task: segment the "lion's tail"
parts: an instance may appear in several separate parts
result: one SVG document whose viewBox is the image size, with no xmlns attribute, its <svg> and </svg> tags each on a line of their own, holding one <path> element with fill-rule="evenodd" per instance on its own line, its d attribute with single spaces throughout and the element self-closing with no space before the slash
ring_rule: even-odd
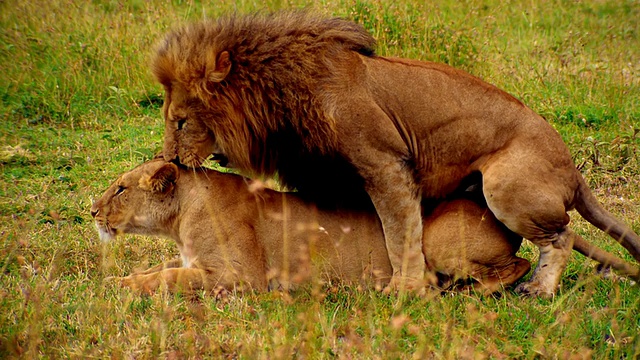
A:
<svg viewBox="0 0 640 360">
<path fill-rule="evenodd" d="M 626 225 L 603 208 L 588 187 L 580 174 L 577 174 L 579 185 L 576 195 L 575 202 L 575 207 L 578 212 L 583 218 L 609 235 L 625 247 L 636 260 L 640 262 L 640 237 L 635 233 Z"/>
<path fill-rule="evenodd" d="M 605 266 L 613 268 L 622 274 L 636 280 L 640 279 L 640 269 L 617 257 L 589 243 L 580 236 L 574 233 L 574 242 L 573 249 L 587 257 L 599 262 Z"/>
</svg>

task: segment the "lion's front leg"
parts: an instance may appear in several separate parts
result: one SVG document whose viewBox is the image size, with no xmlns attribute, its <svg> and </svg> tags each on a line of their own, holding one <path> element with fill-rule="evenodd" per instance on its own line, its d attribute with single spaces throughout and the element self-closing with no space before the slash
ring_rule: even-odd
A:
<svg viewBox="0 0 640 360">
<path fill-rule="evenodd" d="M 409 139 L 408 129 L 402 129 L 402 135 L 396 126 L 391 126 L 394 122 L 400 126 L 397 119 L 393 119 L 365 94 L 353 93 L 348 95 L 357 106 L 340 108 L 336 114 L 341 119 L 352 119 L 337 122 L 337 132 L 339 137 L 340 151 L 355 168 L 365 182 L 365 188 L 373 203 L 382 224 L 386 246 L 393 271 L 390 288 L 400 290 L 406 289 L 420 292 L 424 289 L 426 264 L 422 248 L 422 240 L 423 228 L 421 206 L 422 194 L 414 176 L 415 169 L 409 160 L 416 149 L 410 149 L 412 145 L 407 143 Z"/>
<path fill-rule="evenodd" d="M 417 291 L 421 291 L 424 287 L 426 264 L 422 249 L 422 238 L 423 226 L 421 212 L 421 197 L 420 192 L 415 184 L 411 173 L 396 160 L 386 164 L 382 168 L 378 168 L 375 174 L 365 177 L 367 184 L 367 191 L 373 202 L 382 224 L 384 233 L 386 246 L 393 269 L 393 275 L 390 285 L 391 289 Z"/>
</svg>

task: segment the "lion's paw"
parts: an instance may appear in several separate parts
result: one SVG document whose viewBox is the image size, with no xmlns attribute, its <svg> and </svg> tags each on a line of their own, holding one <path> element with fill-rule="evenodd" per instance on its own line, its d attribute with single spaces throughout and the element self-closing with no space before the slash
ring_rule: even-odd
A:
<svg viewBox="0 0 640 360">
<path fill-rule="evenodd" d="M 423 279 L 416 279 L 404 277 L 394 276 L 386 287 L 382 291 L 386 294 L 409 294 L 421 297 L 424 297 L 430 293 L 435 287 L 432 285 L 436 282 L 429 276 L 432 274 L 426 274 Z"/>
<path fill-rule="evenodd" d="M 529 282 L 520 283 L 515 289 L 516 292 L 522 295 L 532 297 L 551 298 L 555 295 L 555 291 L 548 289 L 537 281 Z"/>
</svg>

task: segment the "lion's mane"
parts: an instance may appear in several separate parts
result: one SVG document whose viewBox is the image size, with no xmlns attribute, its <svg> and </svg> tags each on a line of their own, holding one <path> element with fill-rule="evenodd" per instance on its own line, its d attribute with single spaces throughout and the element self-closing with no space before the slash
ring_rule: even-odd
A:
<svg viewBox="0 0 640 360">
<path fill-rule="evenodd" d="M 331 95 L 331 91 L 321 91 L 328 74 L 339 77 L 346 58 L 355 52 L 367 56 L 374 56 L 375 39 L 362 27 L 352 22 L 338 18 L 328 19 L 315 17 L 304 11 L 295 11 L 247 16 L 229 16 L 214 20 L 189 25 L 168 34 L 159 47 L 152 65 L 155 76 L 169 90 L 174 86 L 181 86 L 205 104 L 216 104 L 211 108 L 225 113 L 206 123 L 215 135 L 224 137 L 215 139 L 226 154 L 233 159 L 239 169 L 252 169 L 256 174 L 279 175 L 285 184 L 292 187 L 320 188 L 309 184 L 310 175 L 319 175 L 328 167 L 353 172 L 347 162 L 333 154 L 336 143 Z M 220 82 L 206 78 L 207 67 L 215 64 L 216 55 L 228 50 L 233 65 L 229 74 Z M 239 112 L 229 108 L 235 104 L 243 104 Z M 309 165 L 308 173 L 299 167 Z M 354 178 L 361 190 L 363 184 Z"/>
</svg>

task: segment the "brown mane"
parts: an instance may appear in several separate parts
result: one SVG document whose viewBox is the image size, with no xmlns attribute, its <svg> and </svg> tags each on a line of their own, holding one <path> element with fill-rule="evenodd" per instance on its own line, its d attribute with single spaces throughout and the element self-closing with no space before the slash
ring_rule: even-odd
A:
<svg viewBox="0 0 640 360">
<path fill-rule="evenodd" d="M 281 170 L 280 163 L 292 163 L 281 158 L 283 153 L 298 154 L 306 152 L 305 156 L 321 156 L 333 153 L 336 140 L 332 110 L 326 108 L 328 102 L 318 98 L 326 75 L 337 73 L 336 67 L 355 52 L 367 56 L 373 56 L 375 41 L 360 25 L 338 18 L 329 19 L 315 17 L 304 11 L 295 11 L 264 15 L 238 16 L 233 15 L 215 20 L 192 24 L 169 33 L 159 47 L 153 62 L 153 72 L 169 93 L 172 87 L 179 86 L 208 106 L 213 104 L 220 114 L 207 124 L 216 135 L 217 143 L 239 168 L 252 169 L 262 175 L 275 175 L 277 169 Z M 228 51 L 232 65 L 229 74 L 220 82 L 207 78 L 206 74 L 222 51 Z M 278 137 L 269 136 L 277 133 Z"/>
</svg>

